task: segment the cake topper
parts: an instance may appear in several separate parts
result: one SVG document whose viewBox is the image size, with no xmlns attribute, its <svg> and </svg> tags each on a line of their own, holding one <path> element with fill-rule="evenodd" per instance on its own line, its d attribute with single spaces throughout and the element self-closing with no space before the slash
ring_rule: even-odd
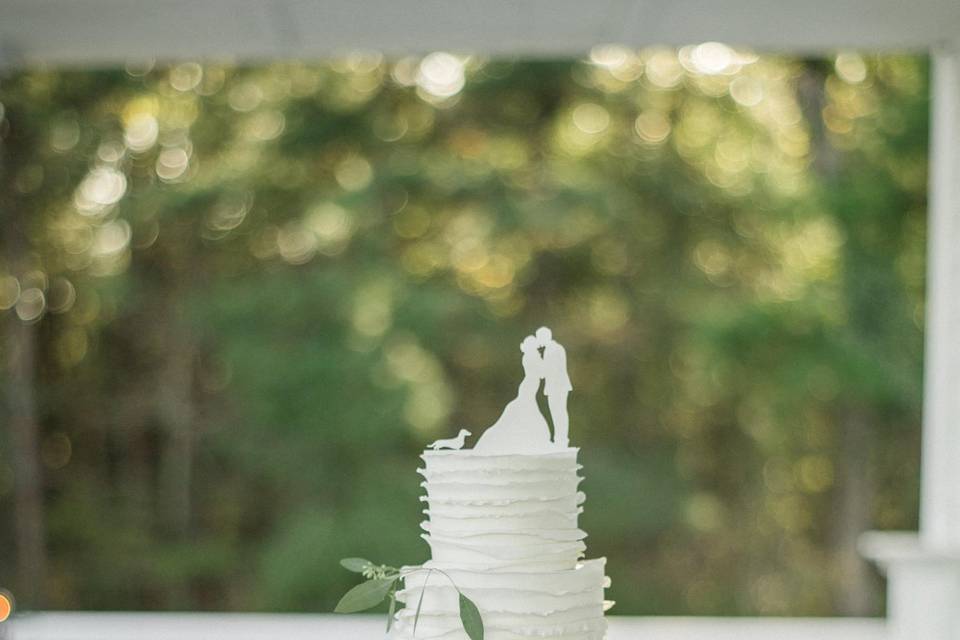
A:
<svg viewBox="0 0 960 640">
<path fill-rule="evenodd" d="M 534 336 L 527 336 L 520 345 L 524 377 L 519 386 L 517 396 L 507 404 L 498 420 L 484 432 L 476 444 L 473 450 L 490 453 L 536 453 L 558 448 L 567 448 L 569 444 L 568 426 L 569 422 L 566 407 L 567 396 L 572 388 L 566 367 L 566 356 L 564 348 L 552 338 L 552 332 L 547 327 L 541 327 Z M 537 397 L 541 380 L 545 380 L 545 392 L 555 432 L 552 442 L 548 424 L 538 406 Z"/>
<path fill-rule="evenodd" d="M 538 345 L 543 348 L 544 380 L 544 393 L 548 400 L 548 406 L 554 426 L 554 441 L 557 446 L 565 448 L 569 445 L 567 402 L 567 397 L 572 389 L 572 385 L 567 370 L 566 352 L 563 346 L 553 339 L 551 330 L 546 327 L 541 327 L 535 333 Z"/>
<path fill-rule="evenodd" d="M 464 445 L 466 436 L 472 435 L 471 432 L 465 429 L 461 429 L 455 438 L 447 439 L 440 439 L 427 446 L 433 450 L 446 449 L 460 450 Z"/>
</svg>

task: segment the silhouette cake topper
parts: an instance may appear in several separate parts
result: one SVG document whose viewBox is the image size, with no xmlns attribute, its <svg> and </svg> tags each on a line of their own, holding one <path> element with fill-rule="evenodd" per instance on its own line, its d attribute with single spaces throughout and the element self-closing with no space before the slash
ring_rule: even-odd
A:
<svg viewBox="0 0 960 640">
<path fill-rule="evenodd" d="M 427 446 L 433 450 L 446 449 L 459 450 L 463 448 L 466 436 L 471 435 L 471 432 L 465 429 L 461 429 L 456 437 L 449 439 L 439 439 Z"/>
<path fill-rule="evenodd" d="M 538 453 L 567 448 L 569 444 L 567 404 L 567 397 L 572 387 L 567 371 L 565 348 L 553 339 L 551 329 L 542 326 L 535 335 L 527 336 L 520 345 L 524 377 L 519 386 L 517 396 L 507 404 L 498 420 L 483 433 L 474 447 L 475 451 L 487 453 Z M 544 390 L 554 428 L 553 439 L 546 420 L 540 410 L 536 399 L 542 379 L 544 383 Z"/>
</svg>

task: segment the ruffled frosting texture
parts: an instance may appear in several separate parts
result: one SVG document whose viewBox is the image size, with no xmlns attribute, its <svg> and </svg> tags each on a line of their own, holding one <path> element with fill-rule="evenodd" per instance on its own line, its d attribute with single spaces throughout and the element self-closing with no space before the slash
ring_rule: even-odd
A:
<svg viewBox="0 0 960 640">
<path fill-rule="evenodd" d="M 610 584 L 604 573 L 605 559 L 583 560 L 586 533 L 577 526 L 585 496 L 579 489 L 577 449 L 571 448 L 536 454 L 496 454 L 465 450 L 426 451 L 423 455 L 424 514 L 423 537 L 430 547 L 432 559 L 420 567 L 405 567 L 405 588 L 396 595 L 406 606 L 397 613 L 392 638 L 413 639 L 413 621 L 422 596 L 415 638 L 430 640 L 468 640 L 459 618 L 457 587 L 478 606 L 483 619 L 486 640 L 602 640 L 606 632 L 604 590 Z"/>
</svg>

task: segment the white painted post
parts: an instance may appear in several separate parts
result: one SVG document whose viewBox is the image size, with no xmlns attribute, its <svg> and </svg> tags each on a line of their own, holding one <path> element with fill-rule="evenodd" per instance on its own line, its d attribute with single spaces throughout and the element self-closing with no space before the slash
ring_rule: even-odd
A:
<svg viewBox="0 0 960 640">
<path fill-rule="evenodd" d="M 862 541 L 863 554 L 876 560 L 886 570 L 888 581 L 888 621 L 891 640 L 960 640 L 960 47 L 957 41 L 932 52 L 932 103 L 930 127 L 930 164 L 924 400 L 920 534 L 866 533 Z"/>
<path fill-rule="evenodd" d="M 936 549 L 960 549 L 960 48 L 953 46 L 933 53 L 932 82 L 933 104 L 931 109 L 927 306 L 921 500 L 921 536 L 924 546 Z"/>
</svg>

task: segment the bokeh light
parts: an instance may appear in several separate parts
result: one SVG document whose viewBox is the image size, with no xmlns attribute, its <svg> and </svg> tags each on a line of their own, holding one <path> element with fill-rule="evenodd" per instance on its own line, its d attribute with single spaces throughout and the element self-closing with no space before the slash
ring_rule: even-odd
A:
<svg viewBox="0 0 960 640">
<path fill-rule="evenodd" d="M 17 302 L 20 296 L 21 287 L 17 278 L 9 275 L 0 276 L 0 310 L 4 310 L 12 308 Z"/>
<path fill-rule="evenodd" d="M 46 303 L 45 296 L 42 290 L 35 287 L 23 289 L 15 305 L 15 311 L 20 320 L 29 323 L 33 323 L 39 321 L 46 308 Z"/>
<path fill-rule="evenodd" d="M 449 98 L 460 92 L 465 84 L 465 70 L 463 60 L 451 54 L 443 52 L 436 52 L 428 55 L 420 62 L 416 82 L 419 88 L 431 96 L 442 98 Z"/>
<path fill-rule="evenodd" d="M 834 64 L 838 76 L 848 83 L 854 84 L 862 82 L 867 78 L 867 70 L 865 62 L 861 56 L 856 53 L 847 52 L 837 55 Z"/>
<path fill-rule="evenodd" d="M 93 169 L 80 184 L 74 196 L 74 201 L 81 214 L 93 216 L 103 215 L 124 196 L 127 188 L 127 179 L 123 173 L 111 167 L 103 166 Z"/>
<path fill-rule="evenodd" d="M 13 596 L 8 592 L 0 589 L 0 623 L 5 621 L 12 615 L 14 608 L 14 603 Z"/>
</svg>

